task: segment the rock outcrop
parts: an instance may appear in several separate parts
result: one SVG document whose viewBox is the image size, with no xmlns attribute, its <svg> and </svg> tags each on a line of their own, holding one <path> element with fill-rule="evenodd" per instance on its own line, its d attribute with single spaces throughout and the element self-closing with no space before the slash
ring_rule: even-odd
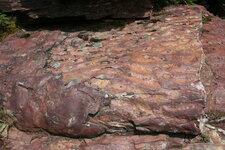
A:
<svg viewBox="0 0 225 150">
<path fill-rule="evenodd" d="M 66 33 L 59 31 L 40 31 L 30 32 L 31 36 L 27 39 L 19 38 L 16 34 L 3 41 L 1 45 L 1 63 L 5 72 L 1 76 L 3 83 L 1 86 L 3 96 L 7 103 L 6 108 L 10 109 L 16 115 L 20 129 L 33 131 L 39 128 L 49 131 L 56 134 L 64 134 L 72 136 L 96 136 L 105 132 L 111 133 L 144 132 L 167 132 L 193 134 L 200 134 L 198 122 L 203 110 L 206 94 L 202 85 L 200 75 L 201 62 L 203 54 L 199 31 L 201 27 L 202 16 L 199 10 L 195 8 L 180 8 L 168 8 L 161 17 L 154 20 L 146 20 L 133 22 L 121 29 L 91 32 L 92 31 L 77 31 Z"/>
<path fill-rule="evenodd" d="M 137 135 L 127 136 L 109 135 L 105 135 L 97 138 L 89 139 L 83 138 L 85 139 L 73 139 L 64 137 L 52 136 L 45 133 L 28 133 L 22 132 L 14 128 L 11 128 L 5 141 L 3 148 L 13 150 L 73 150 L 109 150 L 107 149 L 117 150 L 166 150 L 222 150 L 225 148 L 223 142 L 217 142 L 219 141 L 218 137 L 214 137 L 218 140 L 214 143 L 209 142 L 205 143 L 200 137 L 192 138 L 187 137 L 189 136 L 172 137 L 165 135 L 161 134 L 155 135 Z"/>
<path fill-rule="evenodd" d="M 206 88 L 208 95 L 207 93 L 206 113 L 207 113 L 210 124 L 225 129 L 224 123 L 225 119 L 225 63 L 225 21 L 218 17 L 213 16 L 213 15 L 208 12 L 204 11 L 203 16 L 203 25 L 201 41 L 202 41 L 204 53 L 206 57 L 205 62 L 205 66 L 203 70 L 203 74 L 202 76 L 204 81 L 204 85 Z"/>
<path fill-rule="evenodd" d="M 224 95 L 225 89 L 224 70 L 225 66 L 224 55 L 225 21 L 214 16 L 199 6 L 178 6 L 176 7 L 168 7 L 164 10 L 153 15 L 149 19 L 133 21 L 129 20 L 104 20 L 90 24 L 83 24 L 71 27 L 53 26 L 42 30 L 22 31 L 12 35 L 1 42 L 0 47 L 0 94 L 4 103 L 4 108 L 10 110 L 17 119 L 15 126 L 22 131 L 40 132 L 30 134 L 19 131 L 13 127 L 10 131 L 12 136 L 6 140 L 12 149 L 29 149 L 50 150 L 65 149 L 102 150 L 111 149 L 115 150 L 168 149 L 181 149 L 188 150 L 193 148 L 224 149 L 223 140 L 216 140 L 220 135 L 225 133 L 224 118 Z M 209 139 L 210 143 L 206 144 L 196 135 L 210 133 Z M 56 135 L 74 137 L 82 140 L 48 136 L 41 131 L 43 131 Z M 90 136 L 94 139 L 84 139 Z M 189 135 L 192 138 L 184 138 Z"/>
</svg>

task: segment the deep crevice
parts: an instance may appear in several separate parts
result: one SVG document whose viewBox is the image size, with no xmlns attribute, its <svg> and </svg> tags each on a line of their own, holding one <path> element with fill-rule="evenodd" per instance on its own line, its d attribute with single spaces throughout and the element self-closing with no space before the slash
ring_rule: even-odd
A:
<svg viewBox="0 0 225 150">
<path fill-rule="evenodd" d="M 175 133 L 163 131 L 159 132 L 161 131 L 157 132 L 158 131 L 145 132 L 141 131 L 137 131 L 136 130 L 135 135 L 141 135 L 139 136 L 144 135 L 151 135 L 156 136 L 162 134 L 166 135 L 173 138 L 177 138 L 188 139 L 193 139 L 197 136 L 199 135 L 188 134 L 182 133 Z"/>
</svg>

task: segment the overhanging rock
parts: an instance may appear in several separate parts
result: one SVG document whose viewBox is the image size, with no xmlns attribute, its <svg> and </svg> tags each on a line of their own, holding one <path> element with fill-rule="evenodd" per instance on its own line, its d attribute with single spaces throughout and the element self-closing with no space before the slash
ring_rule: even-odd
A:
<svg viewBox="0 0 225 150">
<path fill-rule="evenodd" d="M 3 12 L 16 12 L 17 14 L 24 15 L 22 19 L 22 23 L 25 24 L 30 23 L 34 23 L 34 20 L 45 19 L 44 21 L 51 21 L 48 19 L 54 19 L 61 18 L 61 20 L 71 19 L 76 20 L 93 20 L 105 18 L 143 18 L 148 17 L 152 11 L 152 0 L 131 0 L 133 1 L 127 0 L 48 0 L 15 0 L 17 1 L 11 0 L 0 0 L 0 10 Z M 31 19 L 33 19 L 32 22 L 26 22 L 29 20 L 24 21 L 26 15 Z"/>
</svg>

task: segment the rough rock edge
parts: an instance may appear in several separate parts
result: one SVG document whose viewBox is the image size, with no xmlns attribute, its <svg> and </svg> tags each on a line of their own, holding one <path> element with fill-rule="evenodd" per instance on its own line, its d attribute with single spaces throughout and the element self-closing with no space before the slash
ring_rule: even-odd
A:
<svg viewBox="0 0 225 150">
<path fill-rule="evenodd" d="M 208 115 L 207 104 L 211 101 L 214 99 L 211 99 L 211 94 L 216 88 L 215 86 L 213 89 L 213 84 L 215 83 L 211 83 L 215 80 L 214 74 L 212 70 L 211 66 L 206 63 L 206 59 L 207 57 L 203 47 L 203 40 L 201 35 L 205 34 L 203 33 L 202 32 L 200 36 L 200 40 L 202 44 L 202 52 L 203 54 L 202 65 L 200 70 L 202 78 L 204 74 L 206 71 L 208 75 L 207 78 L 210 78 L 211 81 L 207 81 L 203 79 L 202 80 L 203 84 L 206 94 L 205 103 L 205 107 L 202 114 L 201 118 L 199 118 L 199 127 L 203 135 L 209 135 L 209 138 L 211 135 L 207 132 L 212 131 L 213 131 L 219 134 L 223 134 L 221 135 L 223 136 L 218 138 L 223 138 L 225 135 L 225 130 L 221 128 L 210 124 L 210 119 Z M 207 22 L 211 22 L 212 21 L 211 18 L 216 18 L 221 20 L 222 22 L 223 20 L 217 16 L 215 16 L 211 13 L 207 11 L 204 7 L 200 6 L 199 8 L 200 8 L 202 12 L 202 16 L 207 15 L 208 18 L 209 16 L 209 20 L 206 21 L 205 24 L 207 24 Z M 210 84 L 208 87 L 205 85 L 204 84 L 205 81 L 206 83 L 210 82 Z M 204 29 L 204 20 L 202 22 L 202 29 Z M 224 141 L 222 145 L 225 145 Z M 204 19 L 205 18 L 203 16 L 202 19 Z M 209 88 L 207 93 L 207 88 Z"/>
<path fill-rule="evenodd" d="M 221 132 L 224 134 L 225 134 L 225 131 L 222 129 L 214 127 L 208 124 L 207 125 L 208 118 L 207 120 L 207 115 L 206 117 L 204 112 L 203 114 L 203 117 L 199 119 L 200 125 L 199 126 L 203 134 L 205 129 L 206 128 L 216 130 L 216 131 Z M 203 61 L 201 66 L 201 70 L 200 68 L 201 71 L 204 65 L 204 61 L 205 57 L 204 50 L 203 53 L 203 57 L 202 61 Z"/>
</svg>

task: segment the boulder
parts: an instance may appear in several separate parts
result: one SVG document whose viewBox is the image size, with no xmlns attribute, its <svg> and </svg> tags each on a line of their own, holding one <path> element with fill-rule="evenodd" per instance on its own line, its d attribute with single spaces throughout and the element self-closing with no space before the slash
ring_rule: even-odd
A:
<svg viewBox="0 0 225 150">
<path fill-rule="evenodd" d="M 100 29 L 90 30 L 84 25 L 69 32 L 63 32 L 64 29 L 56 30 L 31 31 L 29 37 L 25 38 L 19 33 L 13 35 L 4 40 L 0 45 L 1 53 L 1 70 L 0 79 L 4 82 L 0 83 L 1 93 L 5 102 L 5 108 L 11 110 L 17 118 L 17 127 L 22 130 L 35 131 L 43 129 L 52 133 L 76 137 L 93 137 L 103 133 L 132 134 L 138 134 L 154 132 L 164 132 L 194 134 L 200 134 L 198 119 L 202 116 L 206 93 L 201 81 L 200 71 L 203 52 L 199 38 L 202 21 L 201 10 L 197 7 L 169 7 L 156 18 L 151 20 L 143 20 L 132 22 L 126 22 L 122 27 L 114 26 L 115 21 L 107 20 L 99 23 Z"/>
<path fill-rule="evenodd" d="M 97 149 L 101 150 L 110 149 L 118 150 L 135 149 L 154 149 L 158 150 L 167 149 L 172 150 L 181 149 L 185 150 L 194 149 L 224 149 L 223 135 L 225 134 L 224 119 L 225 64 L 224 57 L 224 45 L 225 27 L 224 20 L 214 16 L 199 6 L 173 6 L 156 13 L 147 19 L 137 20 L 119 20 L 107 19 L 90 23 L 90 22 L 67 25 L 55 25 L 36 30 L 22 30 L 9 36 L 0 43 L 0 99 L 1 105 L 10 115 L 15 117 L 15 127 L 9 129 L 9 136 L 4 134 L 0 142 L 0 146 L 14 150 L 27 150 L 31 149 L 44 150 L 70 149 L 87 150 Z"/>
</svg>

